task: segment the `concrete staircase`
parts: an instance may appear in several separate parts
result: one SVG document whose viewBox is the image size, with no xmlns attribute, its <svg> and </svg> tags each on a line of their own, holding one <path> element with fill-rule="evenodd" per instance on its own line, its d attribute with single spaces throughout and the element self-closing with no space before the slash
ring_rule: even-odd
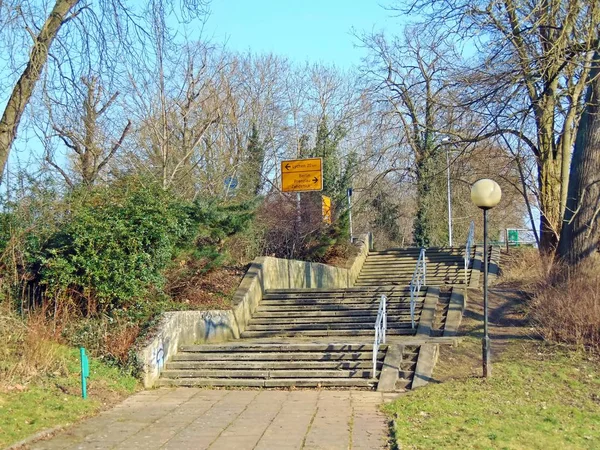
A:
<svg viewBox="0 0 600 450">
<path fill-rule="evenodd" d="M 440 292 L 436 306 L 433 323 L 430 335 L 433 337 L 438 337 L 442 336 L 444 331 L 449 309 L 451 292 L 450 289 L 446 291 Z"/>
<path fill-rule="evenodd" d="M 357 286 L 388 286 L 392 285 L 405 286 L 410 284 L 420 252 L 420 248 L 410 248 L 408 249 L 393 249 L 370 252 L 355 284 Z M 447 248 L 427 248 L 426 253 L 427 275 L 427 285 L 465 285 L 464 254 L 464 247 Z M 469 281 L 472 269 L 472 263 L 467 271 L 467 284 Z M 472 258 L 476 251 L 473 250 Z"/>
<path fill-rule="evenodd" d="M 266 388 L 285 387 L 333 387 L 372 388 L 376 386 L 386 352 L 388 346 L 381 346 L 377 356 L 376 373 L 373 374 L 372 356 L 373 344 L 353 343 L 342 344 L 311 342 L 262 342 L 255 340 L 245 340 L 239 343 L 216 345 L 203 345 L 183 346 L 173 360 L 167 364 L 159 382 L 160 386 L 262 387 Z M 402 377 L 397 384 L 404 388 L 409 387 L 415 368 L 418 348 L 406 346 L 403 354 Z"/>
<path fill-rule="evenodd" d="M 410 309 L 410 293 L 406 287 L 363 288 L 331 289 L 272 290 L 266 292 L 259 306 L 253 315 L 241 337 L 246 338 L 291 337 L 332 337 L 373 336 L 373 330 L 381 295 L 387 295 L 388 328 L 387 334 L 391 336 L 401 336 L 414 335 L 415 330 L 411 328 Z M 424 294 L 423 291 L 417 298 L 415 310 L 415 320 L 418 321 L 423 304 Z"/>
<path fill-rule="evenodd" d="M 431 345 L 421 346 L 433 338 L 442 340 L 450 304 L 451 286 L 464 286 L 465 276 L 462 248 L 427 249 L 427 285 L 442 287 L 423 288 L 416 298 L 415 329 L 411 328 L 409 286 L 420 249 L 394 249 L 370 253 L 353 288 L 341 289 L 287 289 L 267 290 L 238 341 L 233 343 L 183 346 L 165 367 L 158 382 L 159 386 L 192 386 L 281 388 L 286 387 L 336 387 L 374 389 L 381 375 L 382 385 L 398 389 L 411 388 L 421 348 L 429 348 L 423 353 L 431 353 Z M 374 327 L 381 295 L 387 296 L 387 345 L 380 346 L 376 359 L 375 373 L 372 360 L 373 354 Z M 418 326 L 424 313 L 423 326 Z"/>
</svg>

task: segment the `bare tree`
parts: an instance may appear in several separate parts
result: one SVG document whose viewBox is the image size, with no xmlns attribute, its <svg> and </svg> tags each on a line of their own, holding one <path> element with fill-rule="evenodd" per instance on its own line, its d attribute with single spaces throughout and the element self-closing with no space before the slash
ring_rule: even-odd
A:
<svg viewBox="0 0 600 450">
<path fill-rule="evenodd" d="M 464 104 L 478 109 L 482 116 L 488 116 L 489 133 L 513 134 L 523 140 L 537 159 L 539 202 L 541 213 L 541 232 L 540 247 L 542 251 L 551 251 L 556 247 L 566 204 L 570 157 L 584 103 L 584 94 L 593 50 L 597 42 L 597 25 L 600 20 L 600 4 L 584 0 L 551 0 L 540 2 L 517 0 L 490 1 L 486 0 L 416 0 L 408 3 L 403 9 L 424 14 L 430 25 L 457 32 L 457 36 L 477 46 L 479 61 L 467 74 L 464 81 L 472 86 L 472 94 L 465 99 Z M 498 121 L 502 129 L 492 130 Z"/>
<path fill-rule="evenodd" d="M 121 147 L 131 128 L 131 121 L 127 120 L 126 124 L 121 127 L 110 126 L 109 122 L 105 118 L 120 92 L 115 92 L 111 95 L 107 95 L 96 76 L 90 76 L 80 79 L 83 86 L 83 98 L 81 104 L 77 105 L 59 113 L 59 105 L 47 96 L 47 102 L 52 130 L 65 147 L 71 152 L 70 159 L 76 179 L 68 173 L 68 169 L 62 167 L 56 160 L 52 152 L 48 151 L 45 157 L 47 163 L 59 172 L 70 187 L 74 187 L 79 182 L 85 185 L 92 185 Z M 56 119 L 60 113 L 60 120 Z"/>
<path fill-rule="evenodd" d="M 32 34 L 33 45 L 30 51 L 29 61 L 15 85 L 4 109 L 0 123 L 0 181 L 9 155 L 10 149 L 15 139 L 18 127 L 26 107 L 30 100 L 37 82 L 47 61 L 50 48 L 61 27 L 78 13 L 68 16 L 79 0 L 57 0 L 42 27 L 36 35 Z"/>
<path fill-rule="evenodd" d="M 3 36 L 3 43 L 10 41 L 16 44 L 22 44 L 25 40 L 12 37 L 16 35 L 28 36 L 31 41 L 27 50 L 27 55 L 14 59 L 25 66 L 13 86 L 0 120 L 0 174 L 3 172 L 23 114 L 30 101 L 43 70 L 47 69 L 47 63 L 50 55 L 57 71 L 62 71 L 64 66 L 69 70 L 78 65 L 89 63 L 95 58 L 98 63 L 104 64 L 109 60 L 114 61 L 122 56 L 121 53 L 141 49 L 137 44 L 140 39 L 145 39 L 147 35 L 137 21 L 143 13 L 136 12 L 134 7 L 118 0 L 95 3 L 86 3 L 79 0 L 56 0 L 50 8 L 43 2 L 37 0 L 9 1 L 0 3 L 0 23 L 5 25 L 0 31 Z M 196 17 L 206 12 L 204 0 L 192 0 L 182 2 L 182 7 L 187 17 Z M 149 0 L 146 11 L 173 9 L 173 2 Z M 24 48 L 13 44 L 12 48 L 1 48 L 2 52 L 9 51 L 22 53 Z M 60 41 L 56 54 L 52 53 L 54 40 Z M 64 27 L 68 27 L 68 32 L 60 33 Z M 166 26 L 163 33 L 167 34 Z"/>
<path fill-rule="evenodd" d="M 229 97 L 226 85 L 228 81 L 227 70 L 228 62 L 224 54 L 204 44 L 190 44 L 176 50 L 164 48 L 162 39 L 156 38 L 156 52 L 160 55 L 153 66 L 148 67 L 144 75 L 138 74 L 137 79 L 131 76 L 135 93 L 130 111 L 136 117 L 139 124 L 137 134 L 139 150 L 129 154 L 129 162 L 139 171 L 150 173 L 159 180 L 164 189 L 175 188 L 187 197 L 193 197 L 202 178 L 198 178 L 199 172 L 207 169 L 211 142 L 211 130 L 226 117 Z"/>
<path fill-rule="evenodd" d="M 391 40 L 380 34 L 363 37 L 362 41 L 371 53 L 365 64 L 365 74 L 371 81 L 373 93 L 388 105 L 388 113 L 394 117 L 398 125 L 397 138 L 398 142 L 409 150 L 414 162 L 411 172 L 414 176 L 417 193 L 416 198 L 417 208 L 414 226 L 414 238 L 418 245 L 427 246 L 434 242 L 433 229 L 434 223 L 439 217 L 432 202 L 436 181 L 445 164 L 441 162 L 440 156 L 444 147 L 443 140 L 450 133 L 455 133 L 452 114 L 446 105 L 451 87 L 453 60 L 458 59 L 451 46 L 438 34 L 429 35 L 422 29 L 409 27 L 405 29 L 404 34 Z"/>
</svg>

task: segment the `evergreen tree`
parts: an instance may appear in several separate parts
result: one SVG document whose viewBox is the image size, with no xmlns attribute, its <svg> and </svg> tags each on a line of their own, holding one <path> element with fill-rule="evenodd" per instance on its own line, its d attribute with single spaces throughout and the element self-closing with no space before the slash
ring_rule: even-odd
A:
<svg viewBox="0 0 600 450">
<path fill-rule="evenodd" d="M 306 134 L 302 134 L 304 135 L 301 135 L 298 143 L 298 150 L 297 157 L 300 159 L 307 158 L 311 157 L 311 150 L 309 147 L 309 138 Z"/>
<path fill-rule="evenodd" d="M 321 157 L 323 162 L 323 193 L 331 197 L 334 203 L 338 207 L 344 203 L 347 188 L 350 187 L 351 165 L 352 158 L 348 158 L 348 163 L 344 166 L 342 163 L 342 158 L 339 149 L 339 144 L 345 135 L 345 131 L 337 125 L 333 130 L 329 130 L 326 116 L 318 123 L 315 146 L 312 153 L 314 157 Z"/>
<path fill-rule="evenodd" d="M 262 189 L 262 175 L 265 155 L 265 151 L 260 141 L 259 131 L 257 125 L 253 121 L 247 149 L 247 160 L 243 170 L 242 183 L 248 193 L 254 196 L 259 195 Z"/>
</svg>

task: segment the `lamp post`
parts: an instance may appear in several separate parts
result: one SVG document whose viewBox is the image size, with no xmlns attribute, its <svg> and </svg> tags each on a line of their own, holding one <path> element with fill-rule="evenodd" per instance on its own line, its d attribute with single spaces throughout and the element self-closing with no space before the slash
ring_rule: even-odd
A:
<svg viewBox="0 0 600 450">
<path fill-rule="evenodd" d="M 444 137 L 441 141 L 442 145 L 446 145 L 447 176 L 447 198 L 448 220 L 448 235 L 449 247 L 453 247 L 452 228 L 452 216 L 451 193 L 450 168 L 450 153 L 449 146 L 446 144 L 451 144 L 451 139 L 448 137 Z"/>
<path fill-rule="evenodd" d="M 483 291 L 484 303 L 484 336 L 482 340 L 483 372 L 483 377 L 487 378 L 491 375 L 490 352 L 490 339 L 488 333 L 488 255 L 489 251 L 488 246 L 487 211 L 495 206 L 500 202 L 501 196 L 501 190 L 499 185 L 494 181 L 490 179 L 480 179 L 471 186 L 471 199 L 474 204 L 483 210 L 484 256 L 484 287 Z"/>
</svg>

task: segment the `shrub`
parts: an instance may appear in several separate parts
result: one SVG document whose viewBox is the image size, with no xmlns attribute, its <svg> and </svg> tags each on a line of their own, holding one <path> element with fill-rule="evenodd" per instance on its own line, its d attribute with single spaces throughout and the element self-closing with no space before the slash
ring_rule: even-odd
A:
<svg viewBox="0 0 600 450">
<path fill-rule="evenodd" d="M 194 202 L 190 218 L 197 224 L 197 232 L 193 250 L 193 255 L 197 260 L 206 261 L 203 271 L 207 271 L 215 267 L 222 265 L 227 257 L 225 246 L 229 238 L 248 229 L 254 217 L 256 205 L 253 201 L 237 203 L 221 204 L 214 200 L 207 201 L 200 199 Z"/>
<path fill-rule="evenodd" d="M 69 292 L 82 299 L 88 313 L 94 313 L 97 307 L 103 311 L 118 307 L 122 307 L 134 299 L 142 297 L 151 286 L 161 286 L 164 280 L 161 272 L 170 260 L 178 244 L 188 239 L 194 232 L 190 208 L 177 200 L 155 184 L 144 184 L 137 180 L 125 180 L 107 187 L 100 187 L 86 192 L 75 192 L 68 201 L 61 229 L 52 236 L 39 252 L 37 261 L 31 268 L 33 273 L 39 273 L 38 281 L 50 292 Z"/>
<path fill-rule="evenodd" d="M 569 268 L 556 263 L 544 283 L 540 285 L 531 303 L 530 314 L 542 335 L 547 339 L 557 342 L 566 343 L 600 350 L 600 273 L 598 263 L 590 261 L 575 268 Z"/>
<path fill-rule="evenodd" d="M 298 259 L 310 261 L 323 262 L 327 259 L 327 255 L 333 246 L 349 240 L 348 227 L 348 211 L 342 207 L 334 215 L 333 224 L 327 224 L 323 222 L 321 199 L 320 193 L 304 193 L 301 199 L 301 216 L 299 221 L 296 199 L 290 196 L 274 195 L 268 196 L 259 209 L 257 215 L 257 228 L 263 229 L 263 254 L 283 258 Z"/>
</svg>

